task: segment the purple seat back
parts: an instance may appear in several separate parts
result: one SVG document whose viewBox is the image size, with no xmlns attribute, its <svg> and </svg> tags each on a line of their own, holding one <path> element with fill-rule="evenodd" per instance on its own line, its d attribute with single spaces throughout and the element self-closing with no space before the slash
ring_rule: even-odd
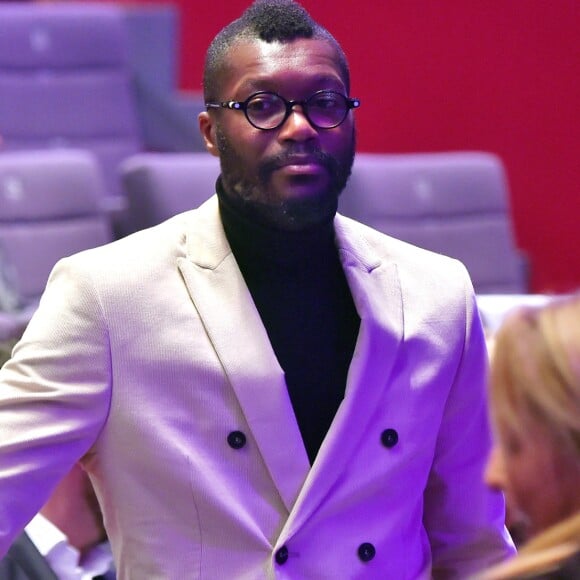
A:
<svg viewBox="0 0 580 580">
<path fill-rule="evenodd" d="M 80 3 L 32 3 L 22 4 L 2 3 L 0 7 L 0 126 L 6 150 L 21 150 L 51 148 L 85 148 L 95 153 L 101 165 L 105 181 L 104 195 L 119 196 L 123 193 L 119 183 L 117 168 L 121 160 L 141 150 L 141 139 L 127 57 L 127 41 L 122 10 L 117 6 Z"/>
<path fill-rule="evenodd" d="M 112 240 L 112 233 L 109 219 L 100 206 L 99 201 L 104 184 L 98 163 L 92 154 L 83 150 L 43 151 L 5 152 L 0 154 L 0 272 L 4 285 L 9 287 L 17 298 L 17 306 L 13 315 L 18 316 L 21 309 L 35 305 L 44 289 L 50 272 L 59 259 L 85 249 L 97 246 Z M 2 317 L 0 317 L 0 338 L 2 335 Z M 9 317 L 10 313 L 4 313 L 4 318 Z"/>
<path fill-rule="evenodd" d="M 516 248 L 509 202 L 509 191 L 503 164 L 497 156 L 481 152 L 452 152 L 447 153 L 399 154 L 357 154 L 350 180 L 340 199 L 339 211 L 392 236 L 436 252 L 454 257 L 462 261 L 469 271 L 477 293 L 525 293 L 528 289 L 524 255 Z"/>
<path fill-rule="evenodd" d="M 176 214 L 195 208 L 215 193 L 215 184 L 220 171 L 218 159 L 205 152 L 193 153 L 143 153 L 126 160 L 121 167 L 121 176 L 129 202 L 129 209 L 133 223 L 139 229 L 151 226 L 161 222 Z"/>
</svg>

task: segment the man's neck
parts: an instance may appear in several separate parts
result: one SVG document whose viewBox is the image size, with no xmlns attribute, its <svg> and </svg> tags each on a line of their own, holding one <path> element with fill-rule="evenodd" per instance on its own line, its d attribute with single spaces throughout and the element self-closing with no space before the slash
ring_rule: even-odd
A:
<svg viewBox="0 0 580 580">
<path fill-rule="evenodd" d="M 332 222 L 337 210 L 337 198 L 329 196 L 312 199 L 288 200 L 277 204 L 271 203 L 264 203 L 254 200 L 247 200 L 243 196 L 227 191 L 221 178 L 217 181 L 217 191 L 220 202 L 225 204 L 243 218 L 259 226 L 275 230 L 293 232 L 308 231 Z"/>
</svg>

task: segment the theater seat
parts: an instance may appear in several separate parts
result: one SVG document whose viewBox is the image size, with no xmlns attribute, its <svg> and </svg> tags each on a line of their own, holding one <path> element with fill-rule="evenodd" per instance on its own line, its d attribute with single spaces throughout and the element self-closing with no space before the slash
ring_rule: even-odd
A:
<svg viewBox="0 0 580 580">
<path fill-rule="evenodd" d="M 111 241 L 112 235 L 109 218 L 99 205 L 99 199 L 105 186 L 97 160 L 89 152 L 72 150 L 48 151 L 5 152 L 0 154 L 0 341 L 10 340 L 20 335 L 35 310 L 52 268 L 60 258 Z"/>
<path fill-rule="evenodd" d="M 121 180 L 125 189 L 132 221 L 139 230 L 161 222 L 178 213 L 195 208 L 215 193 L 215 183 L 220 171 L 218 159 L 205 152 L 193 153 L 144 153 L 138 154 L 124 161 L 120 168 Z"/>
<path fill-rule="evenodd" d="M 463 262 L 469 270 L 476 292 L 480 294 L 525 294 L 528 290 L 527 262 L 524 254 L 516 246 L 511 215 L 508 184 L 502 162 L 497 156 L 483 152 L 452 152 L 446 153 L 396 154 L 357 154 L 351 178 L 339 201 L 339 211 L 388 234 L 427 249 L 457 258 Z"/>
<path fill-rule="evenodd" d="M 31 3 L 0 3 L 0 129 L 6 150 L 72 149 L 86 149 L 94 153 L 100 164 L 105 182 L 102 192 L 103 204 L 122 223 L 122 214 L 126 205 L 118 179 L 118 165 L 122 159 L 142 150 L 142 140 L 133 89 L 132 76 L 127 57 L 127 34 L 122 11 L 118 6 L 92 3 Z"/>
</svg>

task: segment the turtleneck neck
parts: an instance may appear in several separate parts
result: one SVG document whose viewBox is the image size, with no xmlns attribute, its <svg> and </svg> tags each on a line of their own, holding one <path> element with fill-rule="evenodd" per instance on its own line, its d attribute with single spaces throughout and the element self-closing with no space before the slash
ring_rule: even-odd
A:
<svg viewBox="0 0 580 580">
<path fill-rule="evenodd" d="M 262 263 L 270 263 L 288 267 L 304 267 L 304 262 L 317 261 L 322 255 L 335 254 L 335 250 L 333 216 L 325 222 L 300 230 L 285 230 L 273 227 L 265 223 L 258 212 L 253 212 L 251 205 L 226 194 L 218 180 L 217 191 L 221 216 L 227 238 L 237 258 L 243 256 L 249 257 Z"/>
</svg>

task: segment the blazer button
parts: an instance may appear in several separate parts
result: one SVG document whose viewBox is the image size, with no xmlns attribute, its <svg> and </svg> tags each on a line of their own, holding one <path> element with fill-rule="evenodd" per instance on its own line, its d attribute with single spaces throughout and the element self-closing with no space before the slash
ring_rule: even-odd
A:
<svg viewBox="0 0 580 580">
<path fill-rule="evenodd" d="M 375 548 L 372 543 L 366 542 L 360 545 L 358 549 L 358 555 L 362 562 L 368 562 L 375 557 L 376 552 Z"/>
<path fill-rule="evenodd" d="M 228 444 L 234 449 L 241 449 L 246 443 L 246 437 L 244 433 L 240 431 L 233 431 L 228 435 L 227 440 Z"/>
<path fill-rule="evenodd" d="M 390 448 L 394 447 L 398 442 L 398 432 L 394 429 L 390 428 L 385 430 L 381 434 L 381 442 L 385 447 Z"/>
<path fill-rule="evenodd" d="M 275 556 L 275 560 L 277 564 L 281 565 L 285 564 L 288 559 L 289 553 L 287 548 L 284 544 L 276 551 Z"/>
</svg>

